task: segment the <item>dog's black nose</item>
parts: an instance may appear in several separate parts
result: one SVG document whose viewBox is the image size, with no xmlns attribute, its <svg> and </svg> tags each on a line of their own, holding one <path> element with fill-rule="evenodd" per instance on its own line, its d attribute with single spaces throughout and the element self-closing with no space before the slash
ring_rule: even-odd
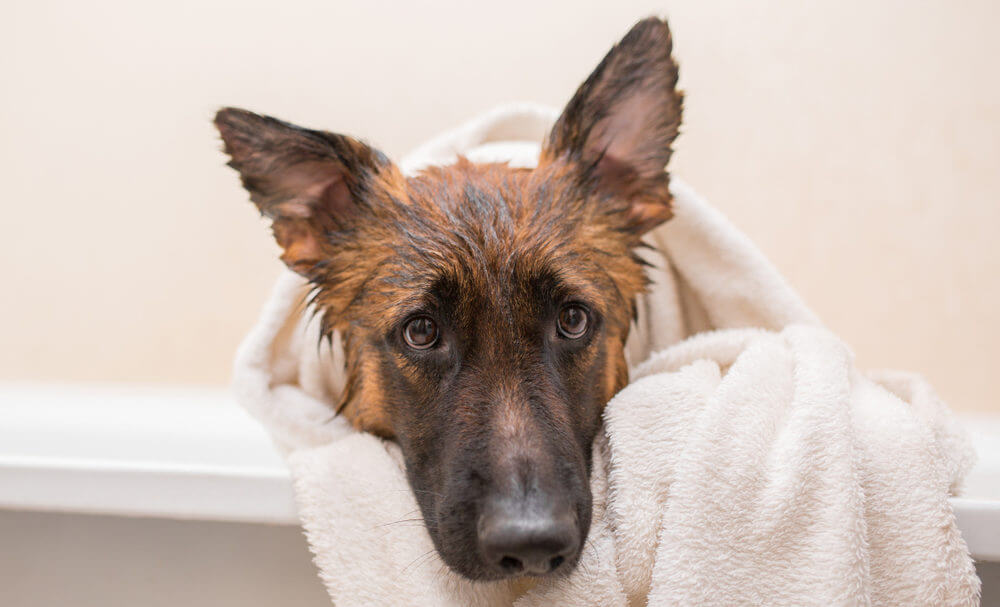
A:
<svg viewBox="0 0 1000 607">
<path fill-rule="evenodd" d="M 555 571 L 564 563 L 573 559 L 579 548 L 579 531 L 575 513 L 569 507 L 554 513 L 526 512 L 522 509 L 495 509 L 490 509 L 481 517 L 478 527 L 478 538 L 480 549 L 487 563 L 505 576 L 518 574 L 541 575 Z"/>
</svg>

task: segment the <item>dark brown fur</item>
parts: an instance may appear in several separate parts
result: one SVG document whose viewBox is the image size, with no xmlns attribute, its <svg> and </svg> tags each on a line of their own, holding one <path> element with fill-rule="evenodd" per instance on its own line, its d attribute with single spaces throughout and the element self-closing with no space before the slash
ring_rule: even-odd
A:
<svg viewBox="0 0 1000 607">
<path fill-rule="evenodd" d="M 314 284 L 312 301 L 327 335 L 338 330 L 343 336 L 348 380 L 337 409 L 358 428 L 399 442 L 406 458 L 408 475 L 437 549 L 453 569 L 477 580 L 506 574 L 483 558 L 474 533 L 486 510 L 520 492 L 539 504 L 568 499 L 581 537 L 565 558 L 574 563 L 590 520 L 590 448 L 605 403 L 628 382 L 624 348 L 637 296 L 648 282 L 636 252 L 642 234 L 670 217 L 669 175 L 664 171 L 680 121 L 681 102 L 669 31 L 664 21 L 650 18 L 637 24 L 580 88 L 551 132 L 536 170 L 513 169 L 504 164 L 475 164 L 465 159 L 406 178 L 382 153 L 350 137 L 304 129 L 242 110 L 223 109 L 215 119 L 234 167 L 262 213 L 271 218 L 283 261 Z M 434 348 L 422 351 L 407 347 L 401 332 L 414 316 L 432 317 L 442 333 Z M 566 305 L 584 306 L 590 322 L 585 336 L 568 340 L 555 328 Z"/>
</svg>

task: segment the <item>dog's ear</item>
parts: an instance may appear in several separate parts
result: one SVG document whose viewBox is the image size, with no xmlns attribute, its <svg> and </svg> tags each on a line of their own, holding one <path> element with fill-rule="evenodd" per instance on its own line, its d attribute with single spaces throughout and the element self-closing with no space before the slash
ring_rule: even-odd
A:
<svg viewBox="0 0 1000 607">
<path fill-rule="evenodd" d="M 641 234 L 671 218 L 669 176 L 664 170 L 672 154 L 671 145 L 678 133 L 682 110 L 682 93 L 677 90 L 678 68 L 672 57 L 671 33 L 665 21 L 651 17 L 637 23 L 607 55 L 577 91 L 554 126 L 542 154 L 541 162 L 567 161 L 573 164 L 587 184 L 608 195 L 627 201 L 626 228 L 636 234 Z"/>
<path fill-rule="evenodd" d="M 344 230 L 356 219 L 371 192 L 372 185 L 382 173 L 395 169 L 382 153 L 350 137 L 301 128 L 270 117 L 235 108 L 224 108 L 217 113 L 214 122 L 222 137 L 225 151 L 231 158 L 229 165 L 239 172 L 244 186 L 263 215 L 271 218 L 275 238 L 284 251 L 281 258 L 291 269 L 309 278 L 314 278 L 322 261 L 334 254 L 331 235 Z"/>
</svg>

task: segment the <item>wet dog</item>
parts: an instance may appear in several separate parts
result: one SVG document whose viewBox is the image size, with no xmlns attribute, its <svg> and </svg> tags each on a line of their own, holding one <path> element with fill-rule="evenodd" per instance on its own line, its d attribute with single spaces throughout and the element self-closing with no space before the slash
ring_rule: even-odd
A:
<svg viewBox="0 0 1000 607">
<path fill-rule="evenodd" d="M 636 24 L 578 89 L 547 137 L 536 169 L 516 169 L 503 164 L 477 164 L 464 159 L 407 177 L 380 151 L 348 136 L 308 129 L 232 107 L 219 111 L 215 120 L 231 162 L 260 211 L 269 218 L 285 264 L 313 284 L 312 299 L 325 335 L 342 334 L 348 382 L 336 409 L 357 428 L 398 442 L 404 455 L 408 479 L 435 547 L 450 568 L 467 578 L 480 580 L 571 572 L 578 559 L 591 523 L 591 444 L 600 426 L 603 407 L 629 379 L 623 350 L 635 312 L 635 299 L 648 283 L 637 252 L 643 234 L 671 217 L 668 164 L 683 108 L 668 25 L 653 17 Z"/>
</svg>

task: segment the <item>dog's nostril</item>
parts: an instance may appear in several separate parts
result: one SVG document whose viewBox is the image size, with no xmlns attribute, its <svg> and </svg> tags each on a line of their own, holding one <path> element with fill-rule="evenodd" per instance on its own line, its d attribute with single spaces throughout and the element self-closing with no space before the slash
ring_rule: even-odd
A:
<svg viewBox="0 0 1000 607">
<path fill-rule="evenodd" d="M 505 572 L 510 574 L 519 573 L 523 568 L 522 562 L 516 558 L 508 556 L 504 556 L 500 561 L 500 566 Z"/>
<path fill-rule="evenodd" d="M 484 515 L 479 523 L 478 536 L 479 547 L 485 560 L 505 575 L 513 575 L 521 573 L 532 575 L 543 575 L 553 571 L 575 555 L 580 545 L 579 530 L 574 512 L 568 510 L 564 513 L 553 515 L 516 513 L 500 510 Z"/>
</svg>

